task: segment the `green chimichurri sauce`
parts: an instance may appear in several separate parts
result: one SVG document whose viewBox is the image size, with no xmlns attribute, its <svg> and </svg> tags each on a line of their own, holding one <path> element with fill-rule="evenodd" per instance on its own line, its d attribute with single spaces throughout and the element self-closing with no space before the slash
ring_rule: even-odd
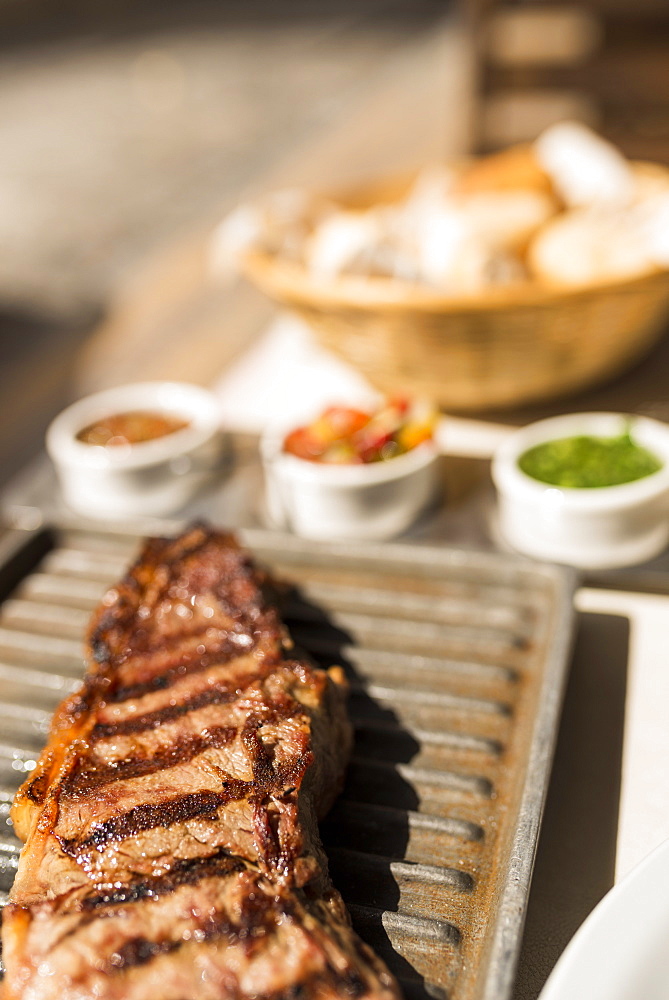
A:
<svg viewBox="0 0 669 1000">
<path fill-rule="evenodd" d="M 554 486 L 572 488 L 598 488 L 626 484 L 651 475 L 662 468 L 662 462 L 648 450 L 634 443 L 629 432 L 613 437 L 577 436 L 545 442 L 529 449 L 518 460 L 519 468 L 531 478 Z"/>
</svg>

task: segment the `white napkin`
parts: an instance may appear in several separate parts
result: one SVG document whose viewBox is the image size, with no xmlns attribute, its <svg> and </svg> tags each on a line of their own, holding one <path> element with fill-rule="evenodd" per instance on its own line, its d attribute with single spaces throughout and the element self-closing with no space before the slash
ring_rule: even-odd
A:
<svg viewBox="0 0 669 1000">
<path fill-rule="evenodd" d="M 261 336 L 220 378 L 212 387 L 220 399 L 223 426 L 227 429 L 259 434 L 272 422 L 283 426 L 298 425 L 317 415 L 326 405 L 345 404 L 361 406 L 373 405 L 379 396 L 364 378 L 351 367 L 318 345 L 305 324 L 290 316 L 280 316 Z"/>
</svg>

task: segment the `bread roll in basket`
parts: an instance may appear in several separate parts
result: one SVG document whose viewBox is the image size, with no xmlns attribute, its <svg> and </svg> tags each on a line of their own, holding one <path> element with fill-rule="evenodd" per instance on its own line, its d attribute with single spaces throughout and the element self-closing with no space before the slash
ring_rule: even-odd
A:
<svg viewBox="0 0 669 1000">
<path fill-rule="evenodd" d="M 430 398 L 446 410 L 463 412 L 508 408 L 570 394 L 622 372 L 647 352 L 663 333 L 669 309 L 669 269 L 650 266 L 641 273 L 567 286 L 537 278 L 458 295 L 424 284 L 399 281 L 391 277 L 348 274 L 326 277 L 315 275 L 303 263 L 254 246 L 239 256 L 241 273 L 278 304 L 293 311 L 308 323 L 320 343 L 363 373 L 374 386 L 385 392 L 408 392 Z M 416 177 L 384 179 L 333 198 L 339 205 L 356 210 L 392 203 L 404 197 Z M 653 179 L 648 183 L 669 184 L 669 171 L 655 165 L 632 165 L 632 169 Z M 482 161 L 467 173 L 476 185 L 476 168 L 483 175 L 482 183 L 489 183 L 490 165 Z M 498 176 L 501 188 L 505 185 L 503 170 Z"/>
</svg>

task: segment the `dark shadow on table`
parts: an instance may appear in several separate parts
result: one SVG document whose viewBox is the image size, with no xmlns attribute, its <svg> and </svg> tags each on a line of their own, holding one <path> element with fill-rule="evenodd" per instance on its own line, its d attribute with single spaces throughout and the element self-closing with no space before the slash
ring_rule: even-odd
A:
<svg viewBox="0 0 669 1000">
<path fill-rule="evenodd" d="M 579 614 L 576 641 L 540 839 L 517 978 L 514 1000 L 535 1000 L 556 961 L 579 926 L 613 884 L 619 808 L 629 636 L 629 623 L 626 618 L 599 614 Z"/>
<path fill-rule="evenodd" d="M 418 809 L 418 796 L 414 788 L 393 765 L 409 764 L 420 750 L 417 740 L 404 726 L 394 711 L 376 700 L 368 691 L 368 681 L 360 673 L 347 653 L 355 644 L 354 638 L 331 620 L 327 610 L 312 602 L 296 587 L 281 598 L 283 617 L 298 651 L 303 650 L 323 668 L 337 663 L 343 667 L 351 687 L 349 710 L 355 729 L 355 742 L 343 793 L 320 827 L 333 882 L 342 895 L 358 932 L 398 977 L 407 1000 L 429 1000 L 422 975 L 396 950 L 383 922 L 383 912 L 396 913 L 400 907 L 400 891 L 391 867 L 392 860 L 404 860 L 409 840 L 409 812 Z"/>
</svg>

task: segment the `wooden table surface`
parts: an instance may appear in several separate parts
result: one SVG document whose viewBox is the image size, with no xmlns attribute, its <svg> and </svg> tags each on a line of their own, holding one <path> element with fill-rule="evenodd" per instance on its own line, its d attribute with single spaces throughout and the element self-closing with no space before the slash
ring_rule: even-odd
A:
<svg viewBox="0 0 669 1000">
<path fill-rule="evenodd" d="M 208 244 L 214 227 L 234 205 L 257 194 L 292 186 L 318 190 L 354 183 L 388 171 L 411 168 L 463 152 L 468 144 L 471 88 L 469 77 L 470 58 L 464 30 L 457 20 L 447 18 L 398 47 L 332 118 L 327 127 L 305 135 L 281 155 L 255 171 L 248 185 L 221 198 L 220 210 L 152 254 L 117 290 L 108 305 L 107 315 L 77 357 L 74 376 L 77 395 L 134 379 L 140 370 L 143 378 L 181 378 L 205 385 L 251 342 L 274 314 L 272 305 L 241 281 L 218 285 L 207 270 Z"/>
</svg>

